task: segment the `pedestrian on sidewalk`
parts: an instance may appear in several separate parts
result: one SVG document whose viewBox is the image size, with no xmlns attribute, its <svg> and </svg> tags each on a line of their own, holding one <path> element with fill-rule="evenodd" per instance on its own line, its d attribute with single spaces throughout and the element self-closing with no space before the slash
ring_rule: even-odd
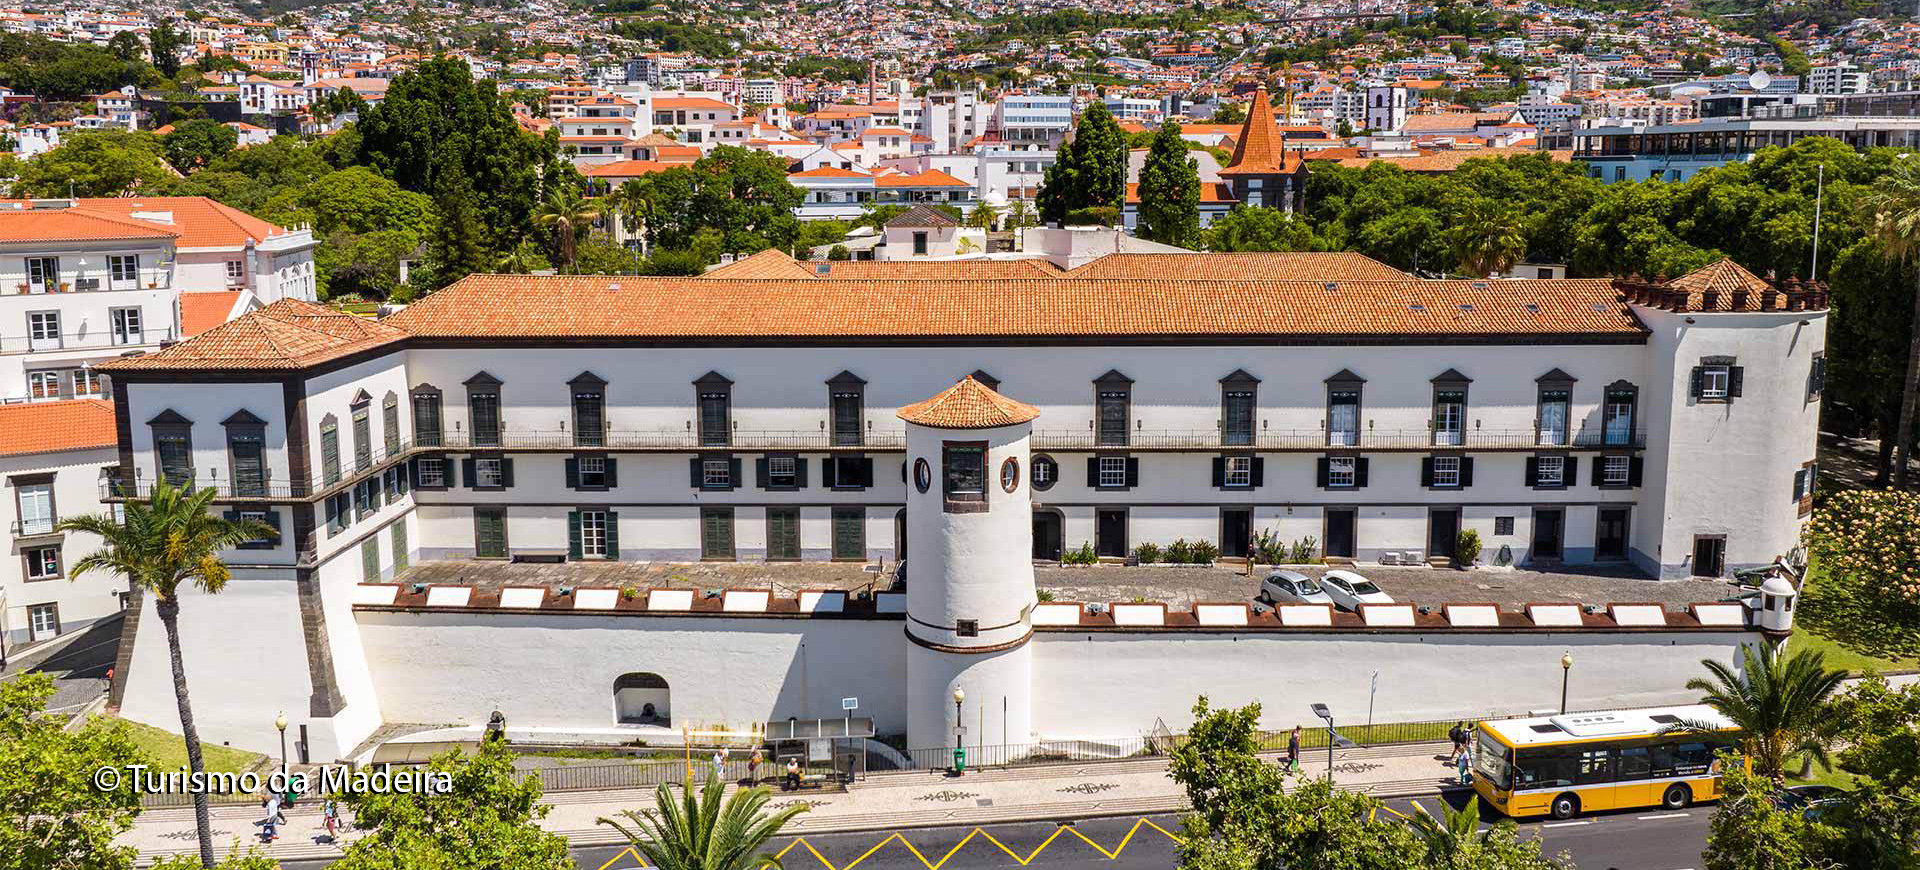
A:
<svg viewBox="0 0 1920 870">
<path fill-rule="evenodd" d="M 323 823 L 329 842 L 337 842 L 340 830 L 340 822 L 338 804 L 336 799 L 328 797 L 323 804 Z"/>
<path fill-rule="evenodd" d="M 1446 762 L 1453 765 L 1462 751 L 1464 743 L 1464 722 L 1457 722 L 1449 730 L 1448 734 L 1451 746 L 1450 753 Z"/>
<path fill-rule="evenodd" d="M 1456 760 L 1456 768 L 1460 785 L 1471 785 L 1472 781 L 1470 772 L 1471 766 L 1471 748 L 1463 743 Z"/>
<path fill-rule="evenodd" d="M 715 779 L 724 780 L 725 776 L 725 755 L 723 750 L 716 749 L 714 753 L 712 761 L 713 765 L 713 775 Z"/>
<path fill-rule="evenodd" d="M 263 802 L 266 812 L 265 816 L 258 824 L 261 828 L 260 837 L 262 844 L 269 844 L 278 839 L 277 825 L 285 821 L 281 813 L 281 796 L 277 794 L 270 794 Z"/>
<path fill-rule="evenodd" d="M 1289 736 L 1287 751 L 1287 762 L 1288 772 L 1298 773 L 1300 769 L 1300 764 L 1299 760 L 1300 754 L 1302 731 L 1301 727 L 1296 725 Z"/>
<path fill-rule="evenodd" d="M 748 785 L 757 785 L 757 769 L 763 758 L 761 750 L 756 748 L 751 754 L 748 761 Z"/>
<path fill-rule="evenodd" d="M 795 790 L 799 788 L 801 783 L 800 767 L 796 757 L 790 757 L 786 766 L 785 780 L 783 790 Z"/>
</svg>

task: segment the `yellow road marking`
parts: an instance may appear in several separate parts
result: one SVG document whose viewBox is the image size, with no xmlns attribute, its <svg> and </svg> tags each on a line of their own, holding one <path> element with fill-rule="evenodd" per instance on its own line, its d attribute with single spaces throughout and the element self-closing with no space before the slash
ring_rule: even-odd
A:
<svg viewBox="0 0 1920 870">
<path fill-rule="evenodd" d="M 900 832 L 891 833 L 844 866 L 836 866 L 803 837 L 797 837 L 775 854 L 775 859 L 782 859 L 797 846 L 803 847 L 827 870 L 852 870 L 887 845 L 896 841 L 916 857 L 927 870 L 939 870 L 976 836 L 984 838 L 1023 867 L 1030 864 L 1063 833 L 1070 832 L 1109 860 L 1116 860 L 1143 826 L 1151 828 L 1178 844 L 1180 838 L 1148 819 L 1140 817 L 1113 849 L 1109 850 L 1071 826 L 1060 826 L 1028 854 L 1023 857 L 980 826 L 973 828 L 953 847 L 936 861 L 931 860 Z M 607 870 L 612 861 L 599 870 Z"/>
<path fill-rule="evenodd" d="M 637 868 L 648 868 L 647 864 L 634 847 L 630 846 L 611 858 L 598 868 L 598 870 L 608 870 L 616 863 L 625 858 L 631 858 Z"/>
</svg>

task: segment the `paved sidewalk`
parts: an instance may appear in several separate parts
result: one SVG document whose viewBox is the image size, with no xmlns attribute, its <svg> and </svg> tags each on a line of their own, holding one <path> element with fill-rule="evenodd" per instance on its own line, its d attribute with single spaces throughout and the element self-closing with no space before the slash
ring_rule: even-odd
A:
<svg viewBox="0 0 1920 870">
<path fill-rule="evenodd" d="M 775 808 L 803 801 L 810 808 L 785 830 L 799 834 L 1160 813 L 1184 809 L 1184 795 L 1167 774 L 1166 758 L 984 770 L 957 777 L 926 771 L 875 773 L 845 793 L 775 792 Z M 1435 793 L 1454 783 L 1451 768 L 1444 763 L 1446 743 L 1352 749 L 1334 753 L 1333 774 L 1339 787 L 1385 797 Z M 624 843 L 611 828 L 595 824 L 597 818 L 653 805 L 652 789 L 554 793 L 543 798 L 553 809 L 542 825 L 565 836 L 574 847 Z M 143 865 L 158 857 L 197 849 L 191 809 L 164 809 L 144 812 L 120 842 L 139 848 Z M 262 850 L 281 861 L 339 856 L 341 847 L 325 842 L 318 803 L 302 803 L 289 814 L 278 842 Z M 217 853 L 225 854 L 233 842 L 254 843 L 261 807 L 215 807 L 212 815 Z M 1328 757 L 1323 749 L 1302 757 L 1305 775 L 1324 775 Z"/>
</svg>

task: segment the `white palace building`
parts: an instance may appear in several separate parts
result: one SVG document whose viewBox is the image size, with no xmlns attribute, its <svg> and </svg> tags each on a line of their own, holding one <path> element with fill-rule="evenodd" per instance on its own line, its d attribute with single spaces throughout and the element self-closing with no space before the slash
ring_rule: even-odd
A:
<svg viewBox="0 0 1920 870">
<path fill-rule="evenodd" d="M 1238 556 L 1257 532 L 1317 540 L 1328 561 L 1450 553 L 1458 529 L 1478 530 L 1488 565 L 1632 564 L 1655 579 L 1717 574 L 1772 561 L 1795 546 L 1808 511 L 1827 326 L 1823 286 L 1773 285 L 1725 261 L 1674 280 L 1417 280 L 1355 254 L 1111 254 L 1068 269 L 1046 260 L 810 264 L 769 252 L 696 278 L 472 276 L 378 322 L 286 299 L 160 351 L 107 364 L 118 424 L 118 499 L 165 479 L 217 489 L 222 511 L 265 518 L 280 533 L 227 555 L 237 578 L 218 598 L 191 596 L 183 608 L 188 676 L 203 737 L 269 749 L 278 711 L 298 722 L 313 760 L 368 758 L 385 725 L 433 724 L 469 734 L 499 709 L 517 731 L 592 740 L 689 723 L 744 728 L 794 717 L 841 718 L 840 698 L 855 697 L 876 731 L 934 748 L 952 740 L 952 690 L 965 690 L 971 743 L 1140 735 L 1160 719 L 1178 728 L 1198 692 L 1226 703 L 1265 698 L 1273 725 L 1302 720 L 1307 700 L 1365 706 L 1369 671 L 1381 671 L 1382 720 L 1539 706 L 1559 690 L 1561 651 L 1580 646 L 1582 685 L 1595 701 L 1668 702 L 1703 657 L 1732 660 L 1780 619 L 1736 604 L 1602 606 L 1381 605 L 1350 614 L 1304 605 L 1039 602 L 1031 565 L 1087 544 L 1116 561 L 1138 544 L 1205 539 Z M 599 562 L 907 560 L 905 591 L 634 589 L 596 583 Z M 126 716 L 177 725 L 163 637 L 148 600 L 130 608 L 111 700 Z M 561 584 L 470 584 L 507 561 L 555 561 Z"/>
</svg>

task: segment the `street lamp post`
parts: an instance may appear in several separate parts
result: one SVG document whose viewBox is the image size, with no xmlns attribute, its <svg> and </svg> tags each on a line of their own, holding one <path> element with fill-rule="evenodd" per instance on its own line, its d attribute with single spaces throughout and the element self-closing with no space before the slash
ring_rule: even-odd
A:
<svg viewBox="0 0 1920 870">
<path fill-rule="evenodd" d="M 1328 734 L 1328 764 L 1327 777 L 1332 782 L 1336 739 L 1333 720 L 1330 709 L 1326 704 L 1317 703 L 1312 705 L 1312 712 L 1326 722 Z"/>
<path fill-rule="evenodd" d="M 280 712 L 277 716 L 274 723 L 279 733 L 282 760 L 281 771 L 284 778 L 288 770 L 286 735 L 289 722 L 284 712 Z"/>
<path fill-rule="evenodd" d="M 1573 665 L 1573 659 L 1569 650 L 1563 653 L 1560 663 L 1563 669 L 1563 680 L 1560 712 L 1564 715 L 1567 710 L 1568 682 L 1570 674 L 1570 670 Z"/>
<path fill-rule="evenodd" d="M 962 713 L 962 706 L 966 695 L 962 688 L 957 687 L 953 690 L 952 697 L 956 708 L 955 721 L 955 734 L 954 771 L 956 775 L 963 774 L 965 765 L 964 728 Z"/>
</svg>

